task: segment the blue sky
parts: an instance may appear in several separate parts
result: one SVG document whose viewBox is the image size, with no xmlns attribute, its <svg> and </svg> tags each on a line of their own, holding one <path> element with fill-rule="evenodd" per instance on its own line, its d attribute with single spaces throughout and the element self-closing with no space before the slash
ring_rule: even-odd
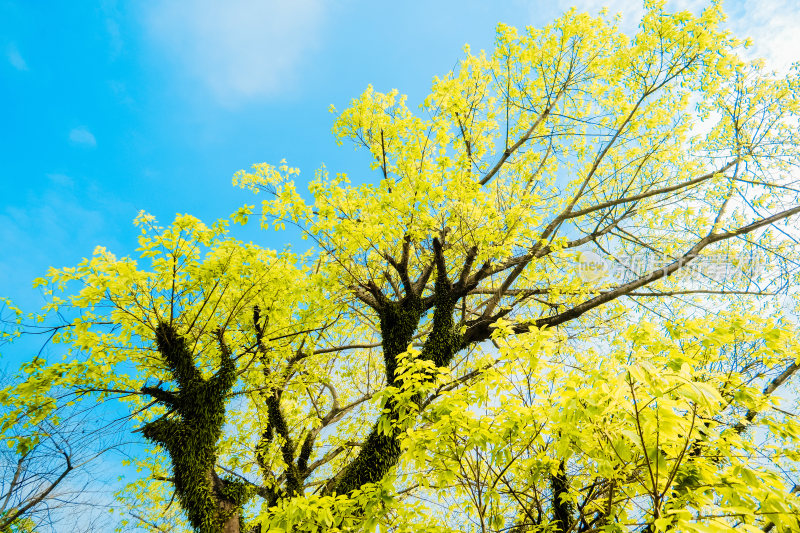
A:
<svg viewBox="0 0 800 533">
<path fill-rule="evenodd" d="M 398 11 L 380 11 L 370 2 L 304 0 L 284 3 L 246 1 L 216 2 L 11 2 L 0 0 L 0 183 L 0 292 L 30 309 L 42 300 L 29 284 L 50 266 L 73 265 L 100 243 L 121 256 L 135 248 L 132 219 L 141 208 L 167 222 L 178 212 L 187 212 L 208 220 L 226 216 L 251 197 L 229 185 L 232 173 L 255 162 L 287 160 L 310 177 L 323 161 L 332 169 L 368 174 L 367 162 L 349 147 L 336 147 L 331 134 L 330 104 L 342 108 L 370 83 L 383 90 L 396 87 L 420 100 L 434 74 L 447 72 L 459 56 L 464 42 L 490 46 L 496 20 L 529 21 L 522 3 L 497 10 L 482 3 L 430 7 L 421 2 Z M 248 234 L 270 246 L 283 246 L 272 234 Z"/>
<path fill-rule="evenodd" d="M 433 76 L 446 73 L 460 57 L 465 42 L 475 49 L 491 47 L 495 23 L 544 25 L 573 3 L 594 13 L 604 5 L 624 13 L 626 27 L 634 26 L 641 8 L 637 2 L 586 0 L 560 3 L 516 0 L 499 3 L 469 1 L 382 3 L 351 0 L 229 1 L 71 2 L 0 0 L 0 296 L 9 296 L 30 311 L 43 302 L 29 282 L 49 267 L 73 265 L 101 244 L 119 255 L 133 254 L 136 234 L 130 221 L 142 208 L 168 223 L 177 212 L 187 212 L 208 221 L 231 214 L 241 203 L 253 201 L 248 194 L 229 185 L 233 172 L 256 162 L 277 162 L 285 158 L 308 178 L 323 162 L 333 171 L 346 171 L 355 179 L 370 179 L 367 159 L 348 146 L 336 147 L 331 132 L 330 104 L 342 109 L 371 82 L 378 90 L 400 89 L 414 105 L 423 99 Z M 800 48 L 794 37 L 800 27 L 800 0 L 772 0 L 759 3 L 727 2 L 731 27 L 740 34 L 754 36 L 758 52 L 783 68 Z M 285 236 L 246 230 L 241 236 L 271 247 L 283 247 Z M 697 9 L 703 2 L 673 1 L 670 7 Z M 5 363 L 28 355 L 5 352 Z"/>
</svg>

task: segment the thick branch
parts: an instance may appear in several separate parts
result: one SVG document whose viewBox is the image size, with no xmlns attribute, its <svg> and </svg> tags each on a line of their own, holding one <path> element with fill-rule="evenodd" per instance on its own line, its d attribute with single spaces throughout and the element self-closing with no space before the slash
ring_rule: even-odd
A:
<svg viewBox="0 0 800 533">
<path fill-rule="evenodd" d="M 564 93 L 564 88 L 563 88 L 537 118 L 531 126 L 518 140 L 515 144 L 505 150 L 498 161 L 479 181 L 480 185 L 486 185 L 502 167 L 506 160 L 520 148 L 525 142 L 529 140 L 533 133 L 538 127 L 548 116 L 558 101 Z"/>
<path fill-rule="evenodd" d="M 554 316 L 541 318 L 531 323 L 514 325 L 514 333 L 523 333 L 529 331 L 532 325 L 538 328 L 556 326 L 577 318 L 586 312 L 634 291 L 639 288 L 671 275 L 699 256 L 700 252 L 711 244 L 749 233 L 794 215 L 800 212 L 800 205 L 731 231 L 710 234 L 697 242 L 692 248 L 669 265 L 649 273 L 607 292 L 603 293 L 568 310 Z M 471 323 L 465 335 L 465 343 L 479 342 L 489 338 L 493 329 L 490 325 L 498 318 L 497 314 L 490 317 L 483 317 Z"/>
<path fill-rule="evenodd" d="M 631 196 L 600 203 L 586 208 L 564 214 L 558 222 L 586 215 L 596 211 L 612 207 L 623 204 L 634 202 L 654 196 L 666 194 L 690 187 L 707 181 L 731 168 L 738 163 L 738 159 L 735 159 L 717 170 L 672 186 L 655 189 Z"/>
</svg>

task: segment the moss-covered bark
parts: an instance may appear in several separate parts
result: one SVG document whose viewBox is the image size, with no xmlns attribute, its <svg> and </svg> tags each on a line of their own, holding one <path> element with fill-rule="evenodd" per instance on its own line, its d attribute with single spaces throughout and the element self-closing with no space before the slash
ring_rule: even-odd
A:
<svg viewBox="0 0 800 533">
<path fill-rule="evenodd" d="M 388 435 L 379 430 L 376 423 L 365 441 L 360 453 L 356 457 L 346 468 L 335 484 L 329 486 L 329 491 L 345 494 L 366 484 L 380 480 L 399 459 L 400 453 L 399 435 L 393 433 Z M 387 385 L 395 385 L 398 356 L 407 349 L 422 317 L 422 301 L 413 295 L 400 302 L 387 302 L 380 311 L 380 323 Z M 391 419 L 395 413 L 390 413 Z"/>
<path fill-rule="evenodd" d="M 432 329 L 423 345 L 420 357 L 432 361 L 438 366 L 448 366 L 457 351 L 462 347 L 461 336 L 457 334 L 453 316 L 457 301 L 465 293 L 455 290 L 447 276 L 442 249 L 438 239 L 433 242 L 437 274 L 431 306 L 433 310 Z M 357 456 L 345 469 L 337 481 L 329 487 L 328 492 L 347 493 L 365 484 L 379 481 L 399 460 L 401 452 L 399 428 L 387 435 L 375 424 Z M 398 356 L 407 349 L 418 327 L 425 307 L 418 295 L 409 294 L 401 302 L 389 302 L 384 300 L 379 312 L 387 385 L 400 385 L 396 372 Z M 390 401 L 387 405 L 391 422 L 396 422 L 398 415 Z M 416 401 L 421 402 L 422 398 L 417 396 Z"/>
<path fill-rule="evenodd" d="M 566 473 L 566 463 L 562 459 L 555 474 L 551 476 L 552 502 L 554 531 L 561 532 L 567 531 L 571 524 L 573 511 L 570 503 L 566 498 L 569 492 L 569 488 L 568 479 Z"/>
<path fill-rule="evenodd" d="M 194 363 L 194 358 L 184 338 L 177 333 L 172 325 L 162 323 L 156 328 L 156 343 L 177 385 L 177 390 L 172 391 L 147 386 L 142 390 L 170 409 L 172 413 L 144 425 L 143 436 L 168 450 L 171 461 L 176 494 L 194 529 L 202 533 L 239 533 L 240 508 L 249 496 L 249 488 L 240 482 L 220 478 L 215 471 L 217 443 L 221 435 L 225 417 L 225 398 L 234 383 L 235 375 L 234 363 L 222 337 L 222 332 L 218 332 L 221 356 L 220 370 L 212 377 L 206 380 Z"/>
<path fill-rule="evenodd" d="M 204 380 L 184 339 L 169 324 L 160 324 L 156 331 L 157 345 L 177 385 L 174 391 L 149 386 L 142 390 L 171 410 L 167 416 L 144 425 L 143 433 L 148 439 L 161 445 L 168 451 L 172 462 L 176 494 L 193 527 L 203 533 L 238 532 L 242 505 L 255 489 L 238 482 L 219 478 L 215 472 L 216 448 L 225 418 L 225 398 L 235 379 L 234 363 L 220 333 L 218 333 L 221 356 L 220 370 L 212 377 Z M 423 343 L 420 356 L 440 366 L 448 366 L 456 352 L 465 346 L 453 319 L 456 303 L 469 291 L 461 279 L 455 286 L 448 280 L 441 245 L 434 240 L 436 275 L 433 295 L 423 300 L 418 291 L 409 291 L 400 301 L 391 301 L 382 294 L 376 294 L 387 386 L 400 386 L 397 366 L 399 357 L 410 345 L 424 314 L 432 310 L 431 330 Z M 282 488 L 257 491 L 272 506 L 282 498 L 300 495 L 313 448 L 311 432 L 302 443 L 293 441 L 281 410 L 280 399 L 281 389 L 263 391 L 267 412 L 267 423 L 256 451 L 256 460 L 265 469 L 263 453 L 274 438 L 280 437 L 282 455 L 286 465 Z M 399 460 L 401 451 L 399 428 L 387 434 L 375 424 L 357 456 L 336 478 L 331 480 L 324 492 L 343 494 L 382 479 Z M 253 317 L 259 354 L 263 360 L 265 376 L 271 378 L 263 337 L 266 324 L 256 306 Z M 401 412 L 389 403 L 390 417 L 396 422 Z M 418 286 L 424 288 L 424 278 Z"/>
</svg>

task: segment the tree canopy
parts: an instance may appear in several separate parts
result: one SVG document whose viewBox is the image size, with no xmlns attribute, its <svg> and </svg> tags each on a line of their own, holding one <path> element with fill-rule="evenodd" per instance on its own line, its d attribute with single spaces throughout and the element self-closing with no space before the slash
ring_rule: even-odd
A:
<svg viewBox="0 0 800 533">
<path fill-rule="evenodd" d="M 207 225 L 187 214 L 164 226 L 144 212 L 134 222 L 141 232 L 135 256 L 118 257 L 102 247 L 73 268 L 52 269 L 37 281 L 51 301 L 37 316 L 16 312 L 20 325 L 3 333 L 8 338 L 36 329 L 49 333 L 64 360 L 35 357 L 22 368 L 19 380 L 2 391 L 4 436 L 14 449 L 44 436 L 36 425 L 75 402 L 118 401 L 146 446 L 131 460 L 142 475 L 117 496 L 131 511 L 119 528 L 182 529 L 206 532 L 327 531 L 636 532 L 797 531 L 798 515 L 797 328 L 778 303 L 796 297 L 799 140 L 800 72 L 779 75 L 742 56 L 746 44 L 720 28 L 725 16 L 716 3 L 699 15 L 666 12 L 653 1 L 634 36 L 623 34 L 614 19 L 570 11 L 544 28 L 498 26 L 494 51 L 466 54 L 453 71 L 434 79 L 430 94 L 415 112 L 399 92 L 368 89 L 335 117 L 333 134 L 371 155 L 373 182 L 320 168 L 302 193 L 295 182 L 300 171 L 285 164 L 259 164 L 235 174 L 233 184 L 267 197 L 232 214 L 231 222 L 245 224 L 256 215 L 265 231 L 294 225 L 311 246 L 302 254 L 238 241 L 228 219 Z"/>
</svg>

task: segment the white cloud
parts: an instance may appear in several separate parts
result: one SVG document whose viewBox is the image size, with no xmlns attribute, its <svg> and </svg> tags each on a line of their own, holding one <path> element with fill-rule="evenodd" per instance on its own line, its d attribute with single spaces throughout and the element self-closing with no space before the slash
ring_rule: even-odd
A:
<svg viewBox="0 0 800 533">
<path fill-rule="evenodd" d="M 25 71 L 29 69 L 26 62 L 21 55 L 15 44 L 7 45 L 6 56 L 10 64 L 15 68 L 21 71 Z"/>
<path fill-rule="evenodd" d="M 276 0 L 230 0 L 226 2 L 211 0 L 201 0 L 192 2 L 162 2 L 147 5 L 146 24 L 155 45 L 170 56 L 186 74 L 202 83 L 224 104 L 234 104 L 242 100 L 274 95 L 287 88 L 305 54 L 315 46 L 320 28 L 323 8 L 322 0 L 295 0 L 291 2 Z"/>
<path fill-rule="evenodd" d="M 95 137 L 89 130 L 84 127 L 81 127 L 70 130 L 69 137 L 70 141 L 74 143 L 91 147 L 95 147 L 97 143 Z"/>
<path fill-rule="evenodd" d="M 748 56 L 765 58 L 768 67 L 785 72 L 791 64 L 800 60 L 798 53 L 800 49 L 800 0 L 762 0 L 756 3 L 750 2 L 732 3 L 730 9 L 725 9 L 729 14 L 729 26 L 738 37 L 752 37 L 753 47 Z"/>
</svg>

